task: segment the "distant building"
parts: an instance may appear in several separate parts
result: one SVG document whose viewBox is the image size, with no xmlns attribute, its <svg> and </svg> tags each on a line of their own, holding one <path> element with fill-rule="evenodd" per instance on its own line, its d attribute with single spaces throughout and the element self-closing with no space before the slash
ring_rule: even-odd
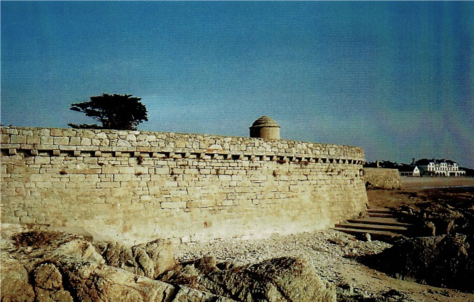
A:
<svg viewBox="0 0 474 302">
<path fill-rule="evenodd" d="M 421 175 L 420 169 L 415 165 L 405 165 L 398 167 L 398 169 L 401 177 L 402 176 L 407 176 L 416 177 L 420 177 Z"/>
<path fill-rule="evenodd" d="M 459 165 L 455 162 L 450 160 L 440 159 L 422 159 L 417 161 L 416 162 L 414 158 L 411 165 L 405 165 L 399 168 L 400 176 L 433 176 L 454 177 L 465 176 L 467 172 L 459 169 Z"/>
<path fill-rule="evenodd" d="M 459 165 L 455 162 L 450 160 L 441 159 L 423 159 L 416 161 L 416 165 L 423 170 L 426 175 L 433 176 L 447 176 L 445 177 L 454 176 L 456 177 L 461 176 L 465 176 L 466 172 L 459 169 Z"/>
</svg>

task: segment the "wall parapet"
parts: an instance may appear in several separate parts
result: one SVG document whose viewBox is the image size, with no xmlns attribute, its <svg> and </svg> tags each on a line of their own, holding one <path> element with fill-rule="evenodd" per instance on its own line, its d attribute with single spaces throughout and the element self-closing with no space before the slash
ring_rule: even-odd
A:
<svg viewBox="0 0 474 302">
<path fill-rule="evenodd" d="M 1 127 L 1 149 L 13 154 L 18 151 L 28 152 L 33 156 L 43 151 L 53 155 L 65 154 L 63 155 L 79 156 L 82 152 L 90 153 L 94 156 L 99 156 L 103 153 L 109 153 L 113 156 L 120 156 L 126 153 L 136 157 L 143 156 L 160 158 L 161 157 L 183 157 L 212 159 L 220 156 L 226 159 L 255 160 L 277 160 L 300 161 L 349 163 L 360 164 L 365 161 L 363 149 L 358 147 L 285 140 L 268 141 L 257 138 L 234 137 L 199 134 L 188 134 L 161 132 L 114 130 L 81 129 L 42 128 L 22 127 Z"/>
</svg>

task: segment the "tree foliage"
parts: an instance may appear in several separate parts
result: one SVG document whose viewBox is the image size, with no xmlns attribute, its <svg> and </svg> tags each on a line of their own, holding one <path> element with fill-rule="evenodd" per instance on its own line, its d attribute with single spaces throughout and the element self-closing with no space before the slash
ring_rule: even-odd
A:
<svg viewBox="0 0 474 302">
<path fill-rule="evenodd" d="M 396 169 L 399 167 L 406 165 L 407 164 L 400 164 L 396 162 L 386 161 L 388 160 L 381 160 L 383 161 L 379 161 L 379 167 L 381 168 L 385 168 Z M 368 162 L 364 164 L 364 167 L 377 167 L 377 162 Z"/>
<path fill-rule="evenodd" d="M 73 128 L 113 129 L 126 130 L 136 130 L 137 125 L 144 121 L 148 121 L 146 106 L 140 102 L 141 98 L 125 94 L 125 95 L 116 94 L 110 95 L 105 93 L 100 96 L 91 96 L 90 101 L 79 103 L 75 103 L 71 104 L 71 110 L 83 113 L 87 116 L 91 117 L 101 123 L 103 125 L 91 124 L 75 124 L 69 123 L 68 125 Z"/>
</svg>

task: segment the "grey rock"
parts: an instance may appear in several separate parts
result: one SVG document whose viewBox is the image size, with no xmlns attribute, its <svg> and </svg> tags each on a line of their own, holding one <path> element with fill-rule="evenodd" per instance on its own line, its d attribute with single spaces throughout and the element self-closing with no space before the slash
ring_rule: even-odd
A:
<svg viewBox="0 0 474 302">
<path fill-rule="evenodd" d="M 169 240 L 159 239 L 148 243 L 137 245 L 132 247 L 128 247 L 118 242 L 101 242 L 93 243 L 98 253 L 102 255 L 108 265 L 126 270 L 138 275 L 146 276 L 152 279 L 156 279 L 163 272 L 175 266 L 176 262 L 173 255 L 173 246 Z"/>
<path fill-rule="evenodd" d="M 318 277 L 314 268 L 307 264 L 304 260 L 286 257 L 267 260 L 257 264 L 234 267 L 225 270 L 226 265 L 219 265 L 213 257 L 206 257 L 199 260 L 183 263 L 160 277 L 160 280 L 174 284 L 181 284 L 218 295 L 241 301 L 296 301 L 300 302 L 309 301 L 336 301 L 335 288 Z"/>
</svg>

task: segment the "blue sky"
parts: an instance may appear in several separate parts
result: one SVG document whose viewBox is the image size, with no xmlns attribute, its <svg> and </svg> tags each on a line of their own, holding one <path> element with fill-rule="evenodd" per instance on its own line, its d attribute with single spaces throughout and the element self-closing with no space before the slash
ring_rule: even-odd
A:
<svg viewBox="0 0 474 302">
<path fill-rule="evenodd" d="M 141 97 L 148 110 L 149 121 L 140 125 L 139 130 L 202 133 L 248 137 L 248 128 L 259 116 L 268 115 L 280 124 L 282 138 L 307 141 L 361 146 L 365 148 L 367 160 L 388 160 L 410 163 L 412 157 L 447 158 L 457 161 L 463 166 L 474 167 L 474 2 L 152 2 L 15 2 L 1 1 L 1 122 L 6 125 L 26 126 L 67 127 L 67 123 L 92 123 L 90 119 L 69 109 L 71 103 L 87 101 L 90 96 L 104 93 L 122 93 Z"/>
</svg>

